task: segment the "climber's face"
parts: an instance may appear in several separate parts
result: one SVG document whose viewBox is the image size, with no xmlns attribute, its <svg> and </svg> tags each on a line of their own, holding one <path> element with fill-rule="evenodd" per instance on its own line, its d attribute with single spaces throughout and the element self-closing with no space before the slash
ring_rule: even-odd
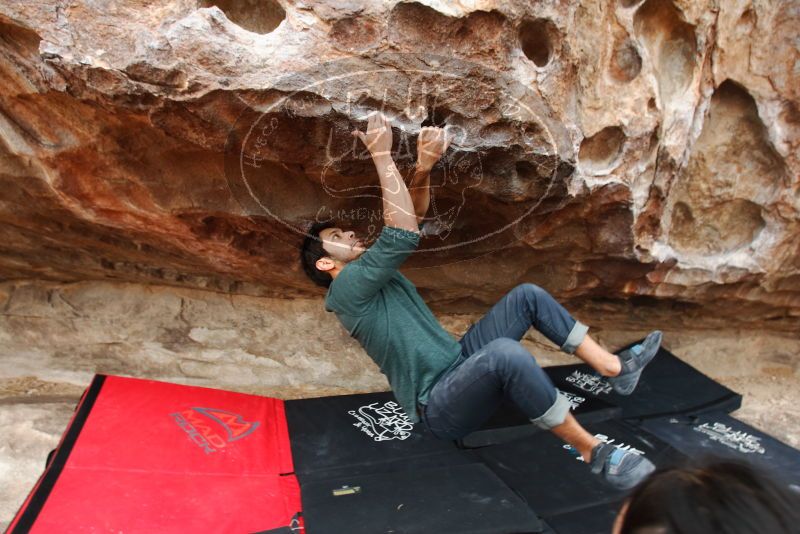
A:
<svg viewBox="0 0 800 534">
<path fill-rule="evenodd" d="M 319 234 L 322 241 L 323 249 L 329 254 L 330 258 L 322 258 L 317 261 L 317 268 L 324 271 L 329 271 L 333 269 L 341 269 L 345 264 L 358 258 L 366 249 L 363 244 L 363 240 L 358 238 L 353 231 L 344 231 L 340 228 L 335 227 L 323 229 Z"/>
</svg>

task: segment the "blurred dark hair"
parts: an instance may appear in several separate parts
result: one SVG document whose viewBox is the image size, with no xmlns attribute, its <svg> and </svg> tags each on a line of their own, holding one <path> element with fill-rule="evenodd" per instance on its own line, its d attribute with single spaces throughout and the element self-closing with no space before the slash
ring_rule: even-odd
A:
<svg viewBox="0 0 800 534">
<path fill-rule="evenodd" d="M 750 465 L 729 460 L 709 459 L 697 466 L 657 470 L 631 493 L 620 530 L 621 534 L 641 534 L 648 532 L 662 534 L 763 534 L 797 534 L 800 530 L 800 496 L 785 485 L 772 480 L 769 476 Z"/>
<path fill-rule="evenodd" d="M 330 255 L 322 248 L 322 240 L 319 235 L 320 231 L 327 228 L 336 227 L 333 221 L 313 223 L 307 233 L 302 245 L 300 257 L 303 268 L 310 279 L 320 286 L 328 288 L 333 280 L 332 276 L 328 272 L 321 271 L 316 268 L 316 261 L 321 258 Z"/>
</svg>

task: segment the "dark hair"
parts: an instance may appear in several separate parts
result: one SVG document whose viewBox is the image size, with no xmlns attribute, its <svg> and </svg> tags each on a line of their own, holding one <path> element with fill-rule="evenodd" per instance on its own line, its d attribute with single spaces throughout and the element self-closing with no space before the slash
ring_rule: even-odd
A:
<svg viewBox="0 0 800 534">
<path fill-rule="evenodd" d="M 657 531 L 661 534 L 694 534 L 709 533 L 732 534 L 781 534 L 798 533 L 800 528 L 800 497 L 785 484 L 777 482 L 751 465 L 735 461 L 707 459 L 700 466 L 663 469 L 657 470 L 631 493 L 620 530 L 620 534 L 632 534 Z"/>
<path fill-rule="evenodd" d="M 321 258 L 330 255 L 324 249 L 322 245 L 322 240 L 319 234 L 321 230 L 335 226 L 333 221 L 313 223 L 307 233 L 302 245 L 300 257 L 303 268 L 310 279 L 320 286 L 328 288 L 333 280 L 331 275 L 316 268 L 316 261 Z"/>
</svg>

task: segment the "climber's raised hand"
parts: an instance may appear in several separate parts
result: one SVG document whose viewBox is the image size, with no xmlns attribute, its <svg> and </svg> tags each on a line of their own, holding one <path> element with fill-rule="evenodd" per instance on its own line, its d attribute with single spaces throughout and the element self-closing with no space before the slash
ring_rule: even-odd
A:
<svg viewBox="0 0 800 534">
<path fill-rule="evenodd" d="M 420 132 L 417 142 L 418 158 L 418 168 L 426 170 L 430 170 L 446 151 L 451 141 L 445 129 L 436 127 L 423 127 Z"/>
<path fill-rule="evenodd" d="M 366 133 L 356 130 L 351 133 L 362 141 L 373 157 L 390 154 L 392 143 L 392 135 L 391 126 L 387 118 L 380 112 L 376 111 L 369 115 Z"/>
</svg>

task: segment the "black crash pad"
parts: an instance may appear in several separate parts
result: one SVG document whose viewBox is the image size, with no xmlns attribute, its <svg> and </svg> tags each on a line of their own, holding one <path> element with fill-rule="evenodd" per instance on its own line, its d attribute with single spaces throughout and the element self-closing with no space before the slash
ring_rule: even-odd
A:
<svg viewBox="0 0 800 534">
<path fill-rule="evenodd" d="M 452 533 L 466 534 L 491 533 L 541 533 L 543 526 L 535 513 L 486 466 L 476 463 L 436 469 L 347 476 L 334 479 L 309 481 L 302 486 L 305 527 L 309 534 L 369 534 L 395 532 L 407 534 Z"/>
<path fill-rule="evenodd" d="M 478 430 L 469 434 L 457 442 L 464 448 L 475 448 L 498 444 L 524 438 L 542 430 L 532 424 L 523 412 L 511 401 L 504 401 L 492 417 Z M 569 400 L 572 406 L 571 411 L 578 421 L 584 424 L 616 418 L 621 415 L 621 408 L 596 397 L 588 395 L 572 387 L 561 385 L 559 389 Z"/>
<path fill-rule="evenodd" d="M 800 491 L 800 451 L 784 443 L 725 413 L 717 412 L 691 416 L 677 416 L 645 420 L 640 423 L 642 429 L 650 433 L 690 457 L 698 460 L 710 456 L 728 458 L 749 463 L 764 470 L 796 491 Z"/>
<path fill-rule="evenodd" d="M 591 473 L 588 465 L 580 460 L 576 451 L 551 433 L 543 432 L 512 442 L 473 450 L 472 452 L 494 471 L 503 481 L 526 501 L 530 507 L 546 520 L 567 513 L 616 502 L 622 499 L 627 492 L 615 489 L 607 484 L 598 476 Z M 587 430 L 604 441 L 639 450 L 658 467 L 674 465 L 686 459 L 683 455 L 662 441 L 643 431 L 622 421 L 613 420 L 585 425 Z"/>
<path fill-rule="evenodd" d="M 714 411 L 731 412 L 741 407 L 741 395 L 720 384 L 681 360 L 662 347 L 643 372 L 636 389 L 631 395 L 625 396 L 616 394 L 606 380 L 585 364 L 554 366 L 543 368 L 558 389 L 574 388 L 592 397 L 601 399 L 622 409 L 622 418 L 646 418 L 677 414 L 682 415 L 690 415 Z"/>
<path fill-rule="evenodd" d="M 472 462 L 450 441 L 440 440 L 428 432 L 423 423 L 411 424 L 391 392 L 382 392 L 285 401 L 285 408 L 295 472 L 300 482 L 353 474 L 381 473 L 411 468 L 424 469 L 456 465 Z"/>
<path fill-rule="evenodd" d="M 615 520 L 624 500 L 615 502 L 606 503 L 549 517 L 546 521 L 547 534 L 553 533 L 560 534 L 611 534 Z"/>
</svg>

